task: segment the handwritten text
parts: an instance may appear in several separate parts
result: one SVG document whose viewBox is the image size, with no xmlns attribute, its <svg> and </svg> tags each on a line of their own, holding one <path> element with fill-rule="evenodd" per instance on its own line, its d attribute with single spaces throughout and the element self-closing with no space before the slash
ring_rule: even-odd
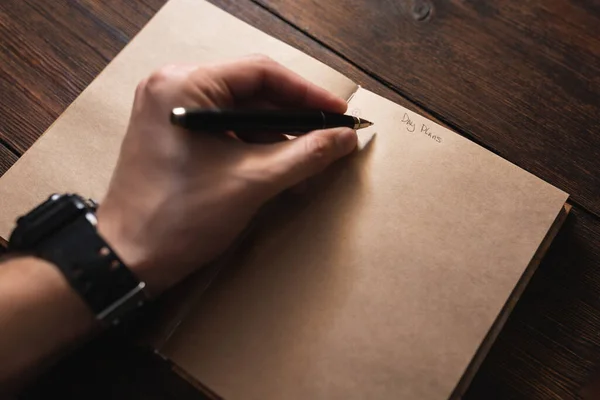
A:
<svg viewBox="0 0 600 400">
<path fill-rule="evenodd" d="M 406 130 L 409 132 L 414 132 L 416 127 L 414 122 L 410 119 L 410 116 L 406 113 L 405 112 L 402 121 L 406 126 Z"/>
<path fill-rule="evenodd" d="M 422 123 L 418 132 L 419 133 L 433 140 L 438 143 L 442 142 L 441 136 L 434 134 L 431 126 L 424 123 Z M 417 130 L 417 125 L 410 117 L 408 113 L 404 113 L 403 117 L 401 122 L 405 125 L 406 132 L 413 133 Z"/>
</svg>

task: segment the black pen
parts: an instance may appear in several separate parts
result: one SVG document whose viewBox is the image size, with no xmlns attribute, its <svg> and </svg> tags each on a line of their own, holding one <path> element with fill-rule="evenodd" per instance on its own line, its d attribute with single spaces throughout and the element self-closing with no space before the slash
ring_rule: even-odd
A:
<svg viewBox="0 0 600 400">
<path fill-rule="evenodd" d="M 361 129 L 373 125 L 370 121 L 358 117 L 321 111 L 307 110 L 294 111 L 284 110 L 232 110 L 210 109 L 188 109 L 181 107 L 172 110 L 171 117 L 171 122 L 175 125 L 194 131 L 222 132 L 226 131 L 259 132 L 271 132 L 295 134 L 301 134 L 315 130 L 339 127 L 348 127 L 354 129 Z"/>
</svg>

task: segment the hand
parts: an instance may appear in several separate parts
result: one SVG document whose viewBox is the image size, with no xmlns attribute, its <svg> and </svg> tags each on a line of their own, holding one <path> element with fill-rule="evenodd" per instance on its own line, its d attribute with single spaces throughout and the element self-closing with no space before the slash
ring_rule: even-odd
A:
<svg viewBox="0 0 600 400">
<path fill-rule="evenodd" d="M 231 132 L 220 135 L 198 132 L 193 133 L 170 125 L 169 118 L 171 110 L 176 107 L 232 108 L 237 107 L 288 107 L 326 110 L 332 112 L 344 112 L 347 108 L 345 101 L 308 82 L 282 66 L 265 57 L 252 57 L 233 62 L 202 67 L 170 66 L 157 71 L 138 85 L 129 125 L 107 195 L 98 212 L 99 231 L 125 262 L 147 284 L 151 294 L 157 294 L 224 252 L 245 227 L 262 204 L 280 192 L 297 184 L 322 170 L 337 159 L 353 151 L 357 141 L 356 132 L 347 128 L 316 131 L 296 139 L 281 141 L 282 136 L 262 135 L 244 136 L 245 142 Z"/>
</svg>

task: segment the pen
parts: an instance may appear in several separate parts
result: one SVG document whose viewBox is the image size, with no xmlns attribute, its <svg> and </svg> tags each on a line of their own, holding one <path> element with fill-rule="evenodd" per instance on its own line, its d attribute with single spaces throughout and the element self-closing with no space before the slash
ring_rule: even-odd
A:
<svg viewBox="0 0 600 400">
<path fill-rule="evenodd" d="M 358 117 L 321 111 L 307 110 L 296 111 L 282 110 L 243 110 L 199 109 L 188 109 L 179 107 L 173 109 L 171 115 L 171 122 L 175 125 L 194 131 L 201 131 L 218 132 L 227 131 L 260 132 L 274 132 L 296 134 L 301 134 L 315 130 L 339 127 L 348 127 L 354 129 L 362 129 L 374 124 Z"/>
</svg>

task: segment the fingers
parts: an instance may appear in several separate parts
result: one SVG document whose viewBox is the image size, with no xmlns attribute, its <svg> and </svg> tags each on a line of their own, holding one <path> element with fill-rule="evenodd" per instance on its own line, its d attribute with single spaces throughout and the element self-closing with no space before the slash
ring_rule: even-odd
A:
<svg viewBox="0 0 600 400">
<path fill-rule="evenodd" d="M 309 134 L 290 141 L 269 146 L 269 154 L 265 157 L 269 178 L 272 182 L 275 191 L 279 192 L 295 185 L 320 172 L 336 160 L 350 153 L 357 147 L 357 136 L 355 131 L 348 128 L 335 128 L 326 130 L 314 131 Z"/>
<path fill-rule="evenodd" d="M 267 57 L 261 56 L 254 56 L 231 62 L 201 68 L 190 75 L 193 83 L 198 85 L 199 93 L 205 94 L 210 93 L 218 93 L 224 97 L 219 101 L 227 102 L 226 106 L 233 106 L 249 100 L 261 101 L 265 100 L 278 105 L 287 107 L 310 108 L 342 113 L 346 111 L 347 107 L 345 100 L 311 83 L 295 73 Z M 207 87 L 207 82 L 211 82 L 217 87 Z"/>
</svg>

